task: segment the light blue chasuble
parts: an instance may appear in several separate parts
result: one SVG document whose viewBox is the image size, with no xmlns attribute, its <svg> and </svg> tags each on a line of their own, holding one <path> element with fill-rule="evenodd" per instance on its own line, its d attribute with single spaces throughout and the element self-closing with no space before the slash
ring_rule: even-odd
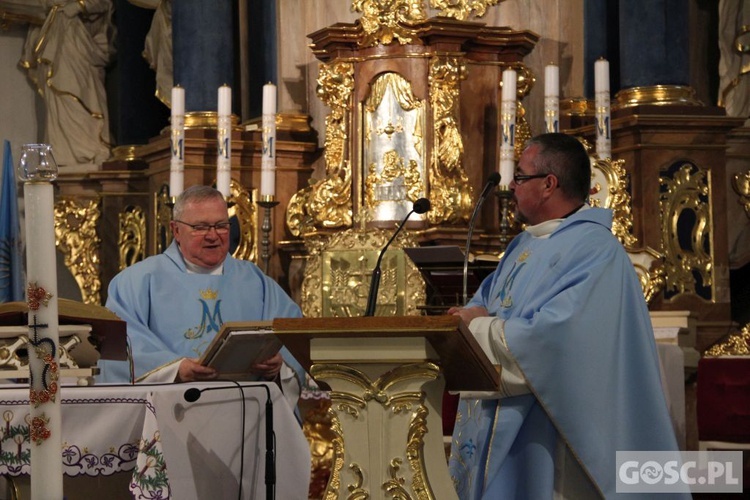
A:
<svg viewBox="0 0 750 500">
<path fill-rule="evenodd" d="M 646 303 L 631 261 L 611 231 L 611 211 L 592 207 L 569 216 L 546 238 L 533 237 L 527 230 L 512 240 L 495 272 L 486 278 L 468 306 L 483 305 L 496 320 L 489 321 L 499 333 L 491 338 L 519 368 L 528 387 L 528 394 L 461 401 L 452 442 L 449 468 L 461 499 L 552 499 L 556 490 L 568 491 L 581 489 L 589 496 L 616 497 L 616 450 L 678 450 L 661 384 L 657 353 Z M 579 472 L 561 489 L 562 457 Z"/>
<path fill-rule="evenodd" d="M 264 274 L 255 264 L 228 256 L 224 262 L 223 274 L 189 274 L 175 241 L 164 253 L 150 257 L 118 274 L 109 285 L 106 307 L 126 321 L 129 343 L 131 347 L 135 379 L 139 378 L 179 358 L 197 358 L 203 353 L 224 322 L 270 320 L 279 317 L 301 317 L 301 311 L 276 282 Z M 99 382 L 125 383 L 130 380 L 129 362 L 99 360 L 100 371 Z M 304 383 L 304 371 L 287 349 L 282 347 L 283 360 L 298 374 L 300 386 Z"/>
</svg>

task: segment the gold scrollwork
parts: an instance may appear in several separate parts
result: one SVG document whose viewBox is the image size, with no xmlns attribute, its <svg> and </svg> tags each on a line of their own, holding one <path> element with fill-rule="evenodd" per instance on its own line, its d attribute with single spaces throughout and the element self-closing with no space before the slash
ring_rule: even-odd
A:
<svg viewBox="0 0 750 500">
<path fill-rule="evenodd" d="M 535 83 L 536 79 L 534 74 L 529 67 L 522 63 L 515 63 L 503 67 L 503 69 L 514 69 L 517 73 L 517 92 L 516 115 L 516 126 L 514 152 L 515 157 L 519 158 L 532 136 L 531 128 L 526 117 L 526 111 L 521 101 L 526 96 L 529 94 Z"/>
<path fill-rule="evenodd" d="M 592 189 L 590 193 L 591 205 L 611 209 L 613 214 L 612 232 L 624 246 L 629 247 L 637 243 L 637 238 L 632 234 L 633 218 L 631 210 L 631 199 L 628 189 L 628 177 L 624 167 L 624 160 L 614 160 L 607 158 L 590 157 L 592 165 Z M 606 186 L 606 190 L 601 189 L 601 185 Z"/>
<path fill-rule="evenodd" d="M 119 236 L 118 240 L 119 258 L 119 270 L 123 270 L 131 265 L 144 259 L 146 255 L 146 215 L 144 210 L 140 207 L 129 205 L 119 215 Z"/>
<path fill-rule="evenodd" d="M 739 196 L 739 203 L 743 206 L 747 216 L 750 217 L 750 171 L 735 174 L 732 178 L 732 184 L 733 188 Z"/>
<path fill-rule="evenodd" d="M 705 171 L 690 163 L 685 163 L 675 170 L 671 177 L 661 176 L 660 183 L 663 192 L 660 197 L 660 208 L 662 216 L 662 242 L 665 259 L 666 286 L 667 292 L 677 292 L 675 294 L 696 293 L 697 274 L 700 278 L 702 287 L 709 288 L 713 287 L 713 266 L 710 247 L 712 230 L 709 210 L 711 197 L 708 177 Z M 683 234 L 689 235 L 688 248 L 682 246 L 678 227 Z M 682 220 L 687 221 L 684 225 L 690 227 L 680 227 Z M 709 297 L 702 297 L 710 301 L 714 297 Z"/>
<path fill-rule="evenodd" d="M 230 219 L 235 217 L 238 223 L 239 229 L 239 242 L 233 253 L 233 257 L 243 260 L 256 261 L 258 253 L 257 233 L 258 223 L 256 205 L 252 202 L 252 198 L 257 195 L 257 190 L 254 190 L 253 196 L 241 185 L 233 179 L 230 182 L 230 194 L 227 200 L 229 207 L 229 215 Z"/>
<path fill-rule="evenodd" d="M 54 208 L 56 245 L 64 255 L 64 261 L 80 288 L 83 303 L 100 305 L 101 301 L 100 293 L 101 285 L 99 253 L 101 242 L 96 230 L 100 215 L 98 200 L 90 200 L 84 204 L 69 198 L 63 198 L 56 203 Z"/>
<path fill-rule="evenodd" d="M 465 20 L 474 12 L 475 17 L 483 17 L 488 7 L 498 4 L 501 0 L 430 0 L 430 4 L 432 8 L 440 10 L 439 16 L 454 18 L 460 20 Z"/>
<path fill-rule="evenodd" d="M 333 409 L 329 408 L 328 412 L 331 420 L 331 431 L 335 437 L 332 439 L 333 457 L 330 478 L 325 491 L 324 500 L 338 500 L 338 492 L 341 485 L 341 471 L 343 470 L 345 453 L 344 438 L 340 420 Z"/>
<path fill-rule="evenodd" d="M 725 340 L 721 341 L 705 351 L 704 356 L 707 357 L 734 356 L 746 356 L 750 355 L 750 324 L 746 324 L 739 332 L 732 333 Z"/>
<path fill-rule="evenodd" d="M 291 199 L 287 207 L 286 222 L 291 233 L 295 236 L 300 236 L 303 232 L 314 231 L 317 226 L 329 229 L 350 227 L 352 223 L 352 202 L 351 181 L 352 175 L 350 163 L 346 158 L 346 143 L 349 132 L 350 99 L 354 88 L 354 67 L 351 63 L 338 61 L 328 64 L 321 64 L 318 80 L 317 94 L 322 101 L 332 109 L 326 120 L 325 155 L 326 173 L 324 178 L 297 192 Z"/>
<path fill-rule="evenodd" d="M 429 172 L 429 184 L 432 209 L 426 214 L 431 224 L 446 222 L 453 223 L 467 220 L 473 204 L 473 190 L 461 164 L 461 158 L 463 154 L 463 144 L 458 125 L 459 84 L 466 76 L 466 65 L 457 57 L 435 57 L 430 60 L 429 78 L 430 100 L 433 111 L 434 142 Z"/>
<path fill-rule="evenodd" d="M 165 183 L 154 195 L 154 212 L 156 215 L 153 222 L 154 226 L 154 231 L 153 254 L 162 254 L 171 243 L 172 239 L 172 235 L 169 224 L 172 217 L 172 201 L 169 195 L 169 188 Z"/>
<path fill-rule="evenodd" d="M 409 26 L 426 19 L 427 14 L 422 0 L 352 0 L 351 11 L 363 13 L 360 20 L 365 35 L 359 42 L 359 46 L 366 47 L 379 44 L 390 45 L 396 38 L 401 45 L 411 43 L 416 32 L 416 28 Z"/>
<path fill-rule="evenodd" d="M 407 446 L 407 458 L 409 462 L 412 473 L 412 487 L 418 499 L 423 500 L 433 500 L 435 497 L 431 487 L 427 480 L 426 469 L 424 458 L 424 436 L 428 433 L 427 418 L 429 411 L 424 405 L 421 405 L 414 414 L 409 427 Z"/>
<path fill-rule="evenodd" d="M 405 478 L 399 476 L 400 467 L 403 460 L 397 457 L 391 460 L 389 467 L 389 471 L 390 479 L 385 482 L 381 488 L 391 495 L 391 498 L 407 500 L 412 498 L 408 491 L 404 486 L 405 482 Z"/>
<path fill-rule="evenodd" d="M 347 500 L 367 500 L 370 498 L 370 494 L 366 489 L 362 487 L 364 480 L 364 475 L 360 465 L 353 463 L 348 466 L 355 476 L 356 478 L 356 483 L 348 485 L 347 488 L 350 492 L 350 494 L 347 498 Z"/>
</svg>

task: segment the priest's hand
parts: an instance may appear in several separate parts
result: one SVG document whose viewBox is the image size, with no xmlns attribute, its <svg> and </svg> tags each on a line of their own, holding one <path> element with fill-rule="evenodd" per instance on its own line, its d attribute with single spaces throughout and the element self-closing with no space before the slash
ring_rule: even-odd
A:
<svg viewBox="0 0 750 500">
<path fill-rule="evenodd" d="M 185 358 L 180 362 L 179 369 L 176 380 L 178 382 L 186 382 L 210 380 L 217 378 L 218 372 L 213 368 L 204 366 L 199 363 L 197 359 L 193 359 Z"/>
<path fill-rule="evenodd" d="M 486 308 L 479 306 L 472 307 L 451 307 L 447 312 L 447 314 L 460 316 L 466 325 L 470 324 L 472 320 L 478 317 L 484 317 L 489 316 L 489 312 Z"/>
<path fill-rule="evenodd" d="M 283 362 L 282 354 L 278 351 L 274 356 L 256 364 L 251 367 L 251 372 L 260 376 L 266 380 L 274 380 L 279 375 Z"/>
</svg>

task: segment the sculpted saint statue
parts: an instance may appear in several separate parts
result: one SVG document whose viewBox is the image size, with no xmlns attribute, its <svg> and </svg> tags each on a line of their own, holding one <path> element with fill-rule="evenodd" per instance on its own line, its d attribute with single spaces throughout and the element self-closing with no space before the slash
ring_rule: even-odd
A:
<svg viewBox="0 0 750 500">
<path fill-rule="evenodd" d="M 99 165 L 110 157 L 110 140 L 105 83 L 105 69 L 114 54 L 114 27 L 111 21 L 113 5 L 111 0 L 74 0 L 70 1 L 50 0 L 38 0 L 32 3 L 44 6 L 46 17 L 43 25 L 30 25 L 20 65 L 27 69 L 29 77 L 44 100 L 46 107 L 46 139 L 52 146 L 57 163 L 62 167 L 81 165 Z"/>
</svg>

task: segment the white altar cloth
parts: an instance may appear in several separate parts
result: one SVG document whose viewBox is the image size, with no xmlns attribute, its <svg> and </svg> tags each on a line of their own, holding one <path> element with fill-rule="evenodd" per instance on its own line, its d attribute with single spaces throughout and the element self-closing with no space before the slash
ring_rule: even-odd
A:
<svg viewBox="0 0 750 500">
<path fill-rule="evenodd" d="M 133 471 L 130 488 L 135 497 L 192 499 L 211 498 L 237 498 L 240 476 L 242 481 L 243 498 L 265 498 L 265 412 L 267 396 L 264 388 L 243 383 L 245 418 L 244 463 L 240 475 L 240 460 L 243 396 L 233 382 L 122 386 L 118 385 L 102 385 L 91 387 L 63 386 L 59 393 L 62 399 L 62 449 L 63 473 L 69 476 L 105 476 L 124 471 Z M 290 407 L 275 384 L 261 384 L 269 388 L 271 394 L 276 447 L 276 498 L 307 498 L 310 470 L 309 446 Z M 27 385 L 0 385 L 0 474 L 14 476 L 30 474 L 29 456 L 33 451 L 28 432 L 29 390 Z M 183 396 L 188 388 L 206 389 L 210 387 L 221 389 L 204 391 L 197 402 L 187 402 Z"/>
</svg>

